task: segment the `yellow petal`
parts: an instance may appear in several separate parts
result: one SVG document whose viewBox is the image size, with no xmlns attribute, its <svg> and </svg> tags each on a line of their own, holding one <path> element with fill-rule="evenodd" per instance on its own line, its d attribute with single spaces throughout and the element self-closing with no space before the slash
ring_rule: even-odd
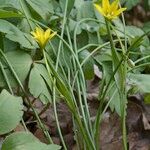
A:
<svg viewBox="0 0 150 150">
<path fill-rule="evenodd" d="M 44 30 L 42 28 L 38 27 L 36 27 L 36 31 L 39 36 L 45 35 L 44 34 Z"/>
<path fill-rule="evenodd" d="M 47 41 L 42 38 L 44 37 L 42 37 L 40 42 L 41 46 L 39 47 L 44 48 L 47 42 Z"/>
<path fill-rule="evenodd" d="M 121 14 L 121 13 L 127 9 L 128 8 L 121 8 L 116 11 L 115 12 L 115 16 L 117 16 Z"/>
<path fill-rule="evenodd" d="M 110 9 L 112 11 L 116 11 L 118 9 L 119 1 L 120 0 L 116 0 L 111 4 Z"/>
<path fill-rule="evenodd" d="M 94 4 L 95 8 L 99 11 L 98 12 L 105 16 L 105 14 L 102 7 L 97 4 Z"/>
<path fill-rule="evenodd" d="M 43 49 L 45 46 L 48 40 L 52 38 L 56 33 L 57 32 L 55 32 L 51 34 L 51 29 L 50 28 L 45 31 L 41 28 L 40 27 L 36 27 L 35 31 L 34 32 L 32 31 L 31 33 L 36 41 L 37 41 L 41 49 Z"/>
<path fill-rule="evenodd" d="M 45 32 L 44 36 L 46 40 L 47 39 L 48 39 L 50 35 L 51 30 L 48 28 Z"/>
<path fill-rule="evenodd" d="M 110 5 L 109 0 L 102 0 L 102 6 L 104 13 L 108 13 L 107 12 L 110 7 Z"/>
</svg>

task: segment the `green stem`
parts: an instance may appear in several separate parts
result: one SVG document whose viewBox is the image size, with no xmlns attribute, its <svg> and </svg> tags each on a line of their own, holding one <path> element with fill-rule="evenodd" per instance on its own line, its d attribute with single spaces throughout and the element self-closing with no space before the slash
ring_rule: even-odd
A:
<svg viewBox="0 0 150 150">
<path fill-rule="evenodd" d="M 107 30 L 110 42 L 111 47 L 112 55 L 113 58 L 117 58 L 118 60 L 117 51 L 116 53 L 115 48 L 112 36 L 110 26 L 110 22 L 106 19 L 105 18 L 106 26 Z M 114 63 L 114 62 L 113 61 L 113 63 Z"/>
<path fill-rule="evenodd" d="M 99 142 L 99 136 L 98 138 L 99 134 L 99 128 L 100 122 L 101 116 L 100 118 L 101 114 L 103 105 L 105 98 L 106 95 L 109 87 L 111 83 L 114 78 L 114 76 L 118 70 L 120 66 L 124 60 L 125 58 L 126 60 L 125 55 L 126 57 L 129 53 L 131 49 L 132 50 L 135 45 L 144 37 L 150 33 L 150 32 L 148 32 L 144 34 L 140 37 L 129 47 L 124 56 L 122 56 L 122 58 L 119 63 L 118 65 L 111 76 L 111 78 L 109 80 L 107 85 L 106 86 L 105 91 L 104 89 L 104 85 L 102 91 L 104 90 L 104 91 L 100 99 L 101 101 L 101 103 L 99 107 L 96 115 L 95 126 L 94 125 L 95 133 L 94 131 L 95 137 L 95 141 Z"/>
<path fill-rule="evenodd" d="M 60 136 L 60 138 L 62 142 L 64 149 L 67 150 L 67 148 L 64 140 L 63 137 L 60 126 L 58 118 L 56 103 L 56 95 L 55 97 L 56 93 L 56 89 L 55 88 L 56 84 L 56 80 L 54 78 L 53 91 L 53 101 L 54 113 L 55 115 L 57 128 Z M 61 33 L 61 37 L 62 39 L 64 35 L 64 31 L 66 22 L 67 9 L 68 5 L 68 0 L 66 0 L 65 7 L 63 22 L 62 27 Z M 59 63 L 60 56 L 62 44 L 62 42 L 60 39 L 58 50 L 56 62 L 55 69 L 56 73 L 57 72 Z"/>
<path fill-rule="evenodd" d="M 27 12 L 28 9 L 27 6 L 26 6 L 24 1 L 20 0 L 19 1 L 20 5 L 22 9 L 26 19 L 27 19 L 27 21 L 31 29 L 33 30 L 32 23 L 31 25 L 30 20 L 29 17 L 30 19 L 29 11 Z"/>
<path fill-rule="evenodd" d="M 81 64 L 80 64 L 78 56 L 78 51 L 76 38 L 78 25 L 82 22 L 78 22 L 78 23 L 75 29 L 74 34 L 74 49 L 76 57 L 77 67 L 78 68 L 79 66 L 79 72 L 80 72 L 77 76 L 77 82 L 78 80 L 81 84 L 81 88 L 83 95 L 83 100 L 85 107 L 85 111 L 86 117 L 85 115 L 86 119 L 85 117 L 86 120 L 85 125 L 88 129 L 90 133 L 91 134 L 87 134 L 89 135 L 89 139 L 93 141 L 92 143 L 94 147 L 94 139 L 92 125 L 90 117 L 90 114 L 87 102 L 86 90 L 85 92 L 86 88 L 86 86 L 85 79 Z"/>
<path fill-rule="evenodd" d="M 67 150 L 66 144 L 65 144 L 61 130 L 59 122 L 58 117 L 56 106 L 56 95 L 55 97 L 56 93 L 56 89 L 55 88 L 56 84 L 56 80 L 54 79 L 52 79 L 52 78 L 50 74 L 50 69 L 49 69 L 47 60 L 45 50 L 43 50 L 43 54 L 46 66 L 47 71 L 48 71 L 49 76 L 51 79 L 52 80 L 53 80 L 53 89 L 52 87 L 53 94 L 52 92 L 53 97 L 53 101 L 54 113 L 57 127 L 60 138 L 62 143 L 65 150 Z"/>
<path fill-rule="evenodd" d="M 148 63 L 144 63 L 134 67 L 129 70 L 128 71 L 128 72 L 132 72 L 132 71 L 137 69 L 141 67 L 149 66 L 150 64 L 150 62 L 146 62 Z"/>
<path fill-rule="evenodd" d="M 10 84 L 9 80 L 5 71 L 4 68 L 3 64 L 2 64 L 0 60 L 0 67 L 5 80 L 9 90 L 12 95 L 13 93 L 13 91 Z"/>
<path fill-rule="evenodd" d="M 93 141 L 92 143 L 94 148 L 94 138 L 93 135 L 92 126 L 90 118 L 89 108 L 88 108 L 86 92 L 85 80 L 82 68 L 78 59 L 78 53 L 76 49 L 75 48 L 75 53 L 72 55 L 74 56 L 73 59 L 73 71 L 77 72 L 75 71 L 78 70 L 79 67 L 80 74 L 77 77 L 77 86 L 80 104 L 80 107 L 82 112 L 83 120 L 85 127 L 87 133 L 90 140 L 91 141 Z M 69 41 L 71 48 L 73 47 L 70 36 L 68 28 L 67 29 L 67 33 Z M 81 96 L 81 90 L 83 95 L 83 100 L 85 107 L 85 109 L 82 109 L 83 105 L 81 98 L 82 99 L 80 96 Z M 74 89 L 74 87 L 71 88 Z M 74 82 L 73 84 L 75 84 Z"/>
<path fill-rule="evenodd" d="M 82 68 L 83 66 L 88 60 L 93 54 L 94 56 L 94 52 L 95 54 L 96 52 L 109 44 L 109 42 L 105 43 L 104 44 L 99 46 L 92 51 L 82 62 L 81 65 Z M 73 81 L 72 88 L 73 88 L 77 77 L 80 70 L 78 69 L 76 69 L 75 75 Z M 82 50 L 82 49 L 81 48 L 81 50 Z"/>
<path fill-rule="evenodd" d="M 127 150 L 127 141 L 126 124 L 126 88 L 125 90 L 126 84 L 125 86 L 126 82 L 126 69 L 127 69 L 126 65 L 126 61 L 124 61 L 124 66 L 121 65 L 119 68 L 118 72 L 119 76 L 119 83 L 120 81 L 118 89 L 120 97 L 120 104 L 121 112 L 122 126 L 123 142 L 124 150 Z M 106 25 L 110 41 L 111 48 L 112 54 L 112 58 L 114 66 L 116 66 L 118 64 L 119 60 L 117 53 L 115 49 L 115 48 L 111 32 L 110 27 L 110 23 L 106 18 Z M 122 50 L 124 53 L 124 48 Z M 122 42 L 121 45 L 122 47 Z M 118 80 L 117 78 L 116 80 Z"/>
<path fill-rule="evenodd" d="M 120 91 L 120 105 L 121 111 L 122 125 L 123 141 L 124 150 L 125 150 L 129 149 L 127 147 L 127 138 L 126 123 L 126 100 L 127 102 L 126 98 L 127 100 L 126 95 L 127 95 L 126 88 L 126 84 L 127 68 L 127 61 L 124 61 L 124 65 L 122 66 L 124 71 L 124 78 L 122 82 L 122 87 Z M 124 29 L 125 47 L 124 49 L 123 43 L 122 43 L 120 38 L 114 29 L 112 25 L 112 28 L 116 35 L 119 40 L 123 55 L 127 52 L 127 43 L 126 32 L 125 23 L 124 16 L 122 13 L 122 17 Z"/>
<path fill-rule="evenodd" d="M 59 76 L 57 72 L 55 70 L 52 64 L 50 59 L 48 59 L 45 57 L 43 58 L 47 59 L 44 61 L 46 62 L 46 66 L 49 72 L 48 72 L 50 76 L 52 82 L 53 84 L 53 79 L 51 77 L 51 73 L 53 73 L 53 74 L 56 78 L 57 82 L 61 84 L 58 84 L 62 86 L 60 87 L 64 89 L 62 90 L 65 90 L 64 96 L 67 104 L 72 114 L 73 114 L 80 131 L 82 136 L 83 136 L 84 141 L 85 140 L 87 147 L 88 150 L 95 150 L 92 143 L 87 134 L 85 131 L 84 127 L 81 120 L 80 115 L 76 112 L 78 112 L 75 103 L 74 105 L 74 100 L 71 98 L 73 98 L 72 94 L 73 94 L 72 92 L 68 91 L 68 88 Z M 62 93 L 61 93 L 62 95 L 64 94 Z"/>
<path fill-rule="evenodd" d="M 84 50 L 89 48 L 90 47 L 94 47 L 92 46 L 96 47 L 98 47 L 93 50 L 92 51 L 92 55 L 98 50 L 95 49 L 99 48 L 100 49 L 105 47 L 111 44 L 109 43 L 111 42 L 107 42 L 101 45 L 97 44 L 89 44 L 79 49 L 78 48 L 78 53 L 79 53 Z M 118 42 L 120 40 L 114 40 L 114 42 Z M 122 41 L 124 41 L 124 39 L 119 39 Z M 93 52 L 94 50 L 95 52 Z"/>
<path fill-rule="evenodd" d="M 125 44 L 125 49 L 127 52 L 127 39 L 126 26 L 124 14 L 124 12 L 122 12 L 121 15 L 123 24 L 124 32 L 124 37 L 125 41 L 124 46 Z M 121 4 L 119 4 L 120 6 L 121 9 Z"/>
<path fill-rule="evenodd" d="M 102 110 L 105 99 L 105 97 L 107 93 L 109 87 L 112 81 L 113 79 L 114 81 L 114 77 L 116 73 L 117 73 L 121 66 L 123 61 L 124 61 L 124 55 L 123 55 L 121 60 L 118 59 L 118 56 L 116 50 L 115 52 L 115 47 L 113 41 L 113 37 L 112 39 L 110 28 L 109 23 L 106 19 L 106 25 L 110 41 L 111 48 L 112 52 L 112 55 L 114 66 L 117 66 L 114 69 L 114 71 L 108 83 L 107 84 L 105 89 L 103 93 L 101 99 L 100 97 L 101 103 L 98 109 L 98 111 L 96 116 L 95 127 L 95 138 L 97 149 L 99 149 L 99 141 L 100 127 L 99 127 L 101 119 Z M 122 84 L 121 82 L 121 87 L 123 87 L 123 85 L 122 85 L 124 82 L 124 80 Z M 128 53 L 127 51 L 126 53 Z M 124 129 L 124 126 L 123 127 Z"/>
<path fill-rule="evenodd" d="M 135 61 L 134 60 L 134 64 L 136 64 L 146 59 L 150 58 L 150 55 L 148 55 L 146 56 L 141 58 Z"/>
<path fill-rule="evenodd" d="M 97 112 L 96 117 L 95 123 L 94 126 L 95 132 L 94 132 L 96 144 L 97 145 L 97 149 L 99 149 L 100 145 L 99 147 L 100 142 L 99 144 L 100 129 L 100 126 L 101 116 L 103 105 L 104 104 L 106 95 L 110 85 L 112 84 L 110 83 L 114 80 L 114 76 L 118 70 L 124 59 L 122 57 L 122 61 L 121 59 L 118 65 L 112 74 L 110 79 L 109 80 L 103 93 L 100 99 L 100 105 Z"/>
</svg>

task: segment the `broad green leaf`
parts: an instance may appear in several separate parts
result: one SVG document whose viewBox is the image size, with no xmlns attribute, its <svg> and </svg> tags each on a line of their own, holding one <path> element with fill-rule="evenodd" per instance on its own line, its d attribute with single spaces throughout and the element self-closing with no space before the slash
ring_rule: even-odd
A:
<svg viewBox="0 0 150 150">
<path fill-rule="evenodd" d="M 133 43 L 139 38 L 143 35 L 144 35 L 144 31 L 140 28 L 133 26 L 127 26 L 125 27 L 127 38 L 130 44 L 132 45 L 132 43 Z M 149 46 L 149 40 L 147 36 L 146 36 L 142 38 L 141 39 L 138 43 L 137 42 L 135 46 L 134 44 L 134 48 L 132 48 L 133 51 L 135 47 L 136 48 L 137 48 L 141 45 L 147 46 L 148 44 Z M 124 37 L 124 30 L 122 26 L 118 24 L 118 26 L 117 24 L 118 30 L 116 30 L 117 35 L 120 37 Z"/>
<path fill-rule="evenodd" d="M 62 59 L 59 60 L 61 65 L 64 67 L 64 70 L 68 70 L 68 66 L 70 69 L 72 66 L 71 58 L 72 59 L 70 56 L 71 56 L 71 53 L 67 46 L 66 46 L 64 43 L 63 48 L 60 53 L 60 58 Z M 56 57 L 58 52 L 60 39 L 59 38 L 55 38 L 51 41 L 53 46 L 53 47 L 55 50 L 54 52 L 52 49 L 48 48 L 49 50 L 49 54 L 51 58 L 52 58 L 54 62 L 56 61 Z"/>
<path fill-rule="evenodd" d="M 113 20 L 113 22 L 116 28 L 117 28 L 115 32 L 116 32 L 118 36 L 120 36 L 124 37 L 124 26 L 122 22 L 118 17 L 117 19 Z M 121 31 L 123 32 L 118 32 Z M 118 30 L 117 31 L 117 29 L 118 29 Z M 127 36 L 127 33 L 126 34 Z"/>
<path fill-rule="evenodd" d="M 4 52 L 13 51 L 15 51 L 17 48 L 18 44 L 6 38 L 3 38 L 3 46 L 5 46 L 1 49 L 4 49 Z"/>
<path fill-rule="evenodd" d="M 101 67 L 102 65 L 103 75 L 103 79 L 105 80 L 106 84 L 107 85 L 111 77 L 113 71 L 112 67 L 111 56 L 108 52 L 106 53 L 105 53 L 101 55 L 97 55 L 95 58 L 95 59 L 98 63 L 100 66 Z M 108 91 L 107 95 L 108 101 L 110 101 L 109 107 L 111 108 L 111 111 L 114 111 L 115 110 L 118 114 L 119 115 L 121 116 L 120 101 L 120 97 L 119 94 L 118 89 L 113 79 L 110 86 L 111 87 Z"/>
<path fill-rule="evenodd" d="M 85 63 L 83 66 L 83 70 L 85 78 L 89 80 L 93 78 L 94 76 L 94 62 L 92 57 L 90 57 Z M 86 50 L 83 51 L 79 53 L 79 57 L 81 64 L 84 60 L 85 59 L 86 59 L 89 54 L 90 56 L 90 53 Z"/>
<path fill-rule="evenodd" d="M 133 26 L 126 26 L 125 28 L 127 37 L 129 38 L 133 38 L 138 37 L 144 34 L 143 30 L 137 27 Z M 116 20 L 115 22 L 114 20 L 115 26 L 119 29 L 117 30 L 116 31 L 117 35 L 120 37 L 124 37 L 124 28 L 122 22 L 119 21 L 121 20 Z"/>
<path fill-rule="evenodd" d="M 12 41 L 19 43 L 22 47 L 30 49 L 36 48 L 33 46 L 35 43 L 36 42 L 32 39 L 29 40 L 31 41 L 29 41 L 25 33 L 21 32 L 18 28 L 9 22 L 5 20 L 1 19 L 0 20 L 0 32 L 4 33 L 5 34 L 7 35 L 5 37 Z"/>
<path fill-rule="evenodd" d="M 4 141 L 2 145 L 2 150 L 59 150 L 61 147 L 57 145 L 52 144 L 48 145 L 45 144 L 40 142 L 39 140 L 30 133 L 28 132 L 18 132 L 14 133 L 8 136 Z"/>
<path fill-rule="evenodd" d="M 76 39 L 77 47 L 77 48 L 81 48 L 88 44 L 88 39 L 89 41 L 88 37 L 88 33 L 87 32 L 83 30 L 81 33 L 82 34 L 77 35 L 77 41 Z"/>
<path fill-rule="evenodd" d="M 18 13 L 12 11 L 8 11 L 0 9 L 0 18 L 9 18 L 22 17 L 22 15 Z"/>
<path fill-rule="evenodd" d="M 69 19 L 68 22 L 69 31 L 73 34 L 76 26 L 78 22 L 73 20 L 74 19 Z M 77 33 L 77 35 L 81 33 L 82 32 L 81 27 L 82 26 L 78 26 L 77 31 L 76 35 Z"/>
<path fill-rule="evenodd" d="M 34 9 L 36 13 L 42 17 L 43 19 L 47 19 L 47 15 L 50 13 L 54 13 L 52 4 L 48 1 L 50 0 L 43 0 L 45 1 L 41 0 L 26 0 L 27 3 Z"/>
<path fill-rule="evenodd" d="M 128 10 L 129 10 L 140 2 L 140 0 L 126 0 L 125 4 L 125 8 L 126 6 Z"/>
<path fill-rule="evenodd" d="M 82 23 L 81 27 L 83 27 L 81 28 L 87 31 L 92 33 L 95 32 L 99 31 L 99 24 L 95 22 L 89 21 L 85 23 Z"/>
<path fill-rule="evenodd" d="M 86 1 L 80 5 L 79 6 L 78 10 L 77 11 L 77 20 L 81 20 L 83 18 L 94 18 L 95 16 L 94 7 L 93 6 L 93 2 L 91 2 L 87 1 L 86 3 Z"/>
<path fill-rule="evenodd" d="M 140 29 L 140 28 L 133 26 L 126 26 L 126 34 L 131 36 L 133 38 L 140 36 L 144 34 L 143 30 Z"/>
<path fill-rule="evenodd" d="M 80 8 L 84 3 L 84 0 L 75 0 L 75 4 L 74 4 L 76 8 Z"/>
<path fill-rule="evenodd" d="M 18 23 L 18 27 L 22 32 L 29 33 L 31 31 L 30 28 L 30 26 L 27 20 L 28 19 L 23 18 L 19 24 Z"/>
<path fill-rule="evenodd" d="M 18 0 L 0 0 L 1 8 L 7 7 L 6 8 L 14 9 L 14 8 L 18 10 L 19 9 L 21 8 L 20 4 Z"/>
<path fill-rule="evenodd" d="M 18 76 L 21 82 L 25 82 L 24 81 L 26 78 L 29 72 L 32 62 L 31 56 L 28 54 L 22 51 L 18 51 L 20 50 L 16 51 L 8 52 L 5 54 L 7 58 L 11 64 L 13 68 Z M 16 81 L 9 68 L 7 65 L 8 64 L 3 64 L 6 66 L 5 69 L 6 72 L 9 80 L 11 84 L 12 87 L 16 86 Z M 2 75 L 2 72 L 0 75 L 0 87 L 2 87 L 6 85 L 4 79 Z"/>
<path fill-rule="evenodd" d="M 125 27 L 127 38 L 130 44 L 132 45 L 132 43 L 133 43 L 139 38 L 143 35 L 145 34 L 143 30 L 140 28 L 133 26 L 127 26 Z M 149 40 L 147 36 L 144 36 L 138 43 L 137 42 L 135 46 L 134 44 L 134 48 L 138 48 L 140 45 L 149 46 Z M 119 37 L 123 37 L 124 39 L 124 30 L 122 24 L 121 26 L 121 22 L 119 26 L 119 23 L 116 23 L 118 30 L 116 30 L 116 32 Z M 133 51 L 133 48 L 132 49 Z"/>
<path fill-rule="evenodd" d="M 76 0 L 67 0 L 68 2 L 67 6 L 68 4 L 67 11 L 67 15 L 68 17 L 74 5 L 75 1 Z M 64 14 L 65 8 L 66 0 L 60 0 L 59 2 L 63 12 Z"/>
<path fill-rule="evenodd" d="M 34 66 L 31 71 L 29 79 L 29 90 L 33 96 L 37 98 L 39 97 L 43 103 L 49 103 L 47 102 L 51 101 L 51 97 L 49 91 L 45 82 L 44 78 L 48 80 L 48 76 L 47 72 L 45 68 L 42 64 L 34 64 Z"/>
<path fill-rule="evenodd" d="M 92 33 L 88 32 L 89 42 L 89 44 L 94 44 L 99 45 L 103 43 L 103 41 L 101 37 L 98 38 L 97 33 L 96 32 Z M 93 47 L 91 47 L 90 51 L 92 49 L 96 47 L 91 48 Z"/>
<path fill-rule="evenodd" d="M 135 86 L 137 87 L 139 92 L 144 93 L 149 93 L 150 91 L 150 81 L 149 83 L 150 79 L 150 75 L 146 74 L 134 74 L 130 73 L 128 76 L 128 84 L 132 86 L 130 87 Z"/>
<path fill-rule="evenodd" d="M 144 25 L 142 29 L 146 32 L 149 32 L 150 30 L 150 21 L 145 23 L 144 24 Z"/>
<path fill-rule="evenodd" d="M 23 105 L 22 98 L 20 97 L 16 97 L 10 94 L 5 90 L 4 89 L 0 95 L 0 134 L 5 134 L 11 131 L 18 125 L 22 118 L 23 114 Z"/>
<path fill-rule="evenodd" d="M 102 67 L 102 70 L 103 76 L 106 82 L 106 85 L 108 83 L 111 77 L 111 75 L 113 71 L 112 66 L 112 62 L 111 55 L 110 51 L 106 51 L 108 52 L 105 52 L 94 57 L 96 58 L 94 58 L 98 64 L 101 69 Z"/>
<path fill-rule="evenodd" d="M 112 87 L 111 90 L 110 89 L 107 95 L 107 97 L 110 99 L 107 101 L 111 101 L 110 102 L 109 106 L 113 112 L 114 110 L 119 114 L 117 115 L 121 116 L 121 110 L 120 105 L 121 107 L 120 101 L 120 97 L 117 87 L 114 83 L 115 82 L 111 83 L 115 85 L 111 86 Z"/>
</svg>

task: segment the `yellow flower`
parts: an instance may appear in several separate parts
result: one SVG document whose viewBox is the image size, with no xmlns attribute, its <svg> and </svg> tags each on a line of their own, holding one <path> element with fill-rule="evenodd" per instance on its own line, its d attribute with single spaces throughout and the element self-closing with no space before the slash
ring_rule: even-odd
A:
<svg viewBox="0 0 150 150">
<path fill-rule="evenodd" d="M 43 49 L 46 45 L 49 39 L 53 38 L 56 34 L 56 32 L 51 32 L 53 31 L 49 28 L 45 31 L 41 28 L 40 27 L 36 27 L 35 31 L 32 31 L 31 33 L 36 41 L 37 41 L 41 49 Z"/>
<path fill-rule="evenodd" d="M 100 13 L 106 18 L 109 20 L 111 20 L 117 18 L 122 12 L 126 10 L 126 8 L 120 8 L 119 10 L 118 6 L 119 8 L 119 0 L 116 0 L 110 4 L 109 0 L 102 0 L 102 6 L 97 5 L 99 4 L 94 4 L 95 7 L 98 11 Z"/>
</svg>

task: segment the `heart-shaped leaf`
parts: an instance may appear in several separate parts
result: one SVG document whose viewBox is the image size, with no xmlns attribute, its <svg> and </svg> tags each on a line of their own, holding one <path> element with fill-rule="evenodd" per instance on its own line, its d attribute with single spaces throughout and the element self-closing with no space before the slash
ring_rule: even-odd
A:
<svg viewBox="0 0 150 150">
<path fill-rule="evenodd" d="M 32 59 L 31 56 L 26 53 L 22 51 L 18 51 L 20 50 L 16 51 L 12 51 L 8 52 L 5 54 L 8 60 L 11 64 L 13 68 L 18 76 L 21 82 L 25 82 L 24 81 L 26 78 L 28 74 L 32 63 Z M 5 67 L 5 71 L 7 75 L 10 82 L 11 86 L 15 87 L 16 85 L 16 81 L 9 68 L 7 65 L 7 64 L 4 63 Z M 5 81 L 1 72 L 1 69 L 0 72 L 0 87 L 2 87 L 6 85 Z"/>
<path fill-rule="evenodd" d="M 10 94 L 5 90 L 4 89 L 0 95 L 0 134 L 4 134 L 9 132 L 13 130 L 19 123 L 22 118 L 23 113 L 22 109 L 23 111 L 22 98 L 20 97 L 16 97 Z"/>
<path fill-rule="evenodd" d="M 35 137 L 30 133 L 28 132 L 16 132 L 18 133 L 14 133 L 7 137 L 4 141 L 2 145 L 2 150 L 59 150 L 61 147 L 57 145 L 51 144 L 52 145 L 47 145 L 43 143 L 42 143 Z"/>
</svg>

